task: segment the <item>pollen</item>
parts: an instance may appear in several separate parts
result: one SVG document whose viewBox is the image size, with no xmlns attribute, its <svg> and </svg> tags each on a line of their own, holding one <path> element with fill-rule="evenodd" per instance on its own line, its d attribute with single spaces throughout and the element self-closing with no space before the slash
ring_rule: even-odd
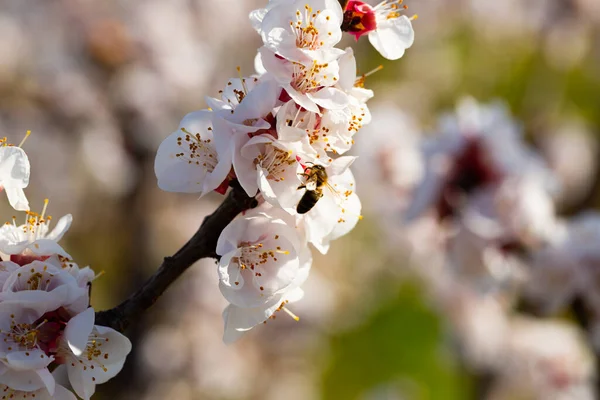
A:
<svg viewBox="0 0 600 400">
<path fill-rule="evenodd" d="M 203 167 L 207 172 L 212 172 L 218 163 L 218 159 L 216 151 L 212 144 L 212 136 L 211 129 L 207 129 L 207 133 L 203 136 L 199 133 L 192 134 L 186 128 L 181 128 L 182 135 L 177 138 L 177 145 L 181 148 L 180 152 L 175 154 L 176 157 L 190 164 L 194 164 Z"/>
<path fill-rule="evenodd" d="M 283 175 L 291 168 L 296 166 L 297 162 L 291 151 L 285 151 L 276 147 L 271 144 L 267 144 L 263 153 L 259 154 L 254 160 L 254 164 L 261 167 L 267 171 L 267 179 L 276 182 L 280 182 L 285 180 Z"/>
</svg>

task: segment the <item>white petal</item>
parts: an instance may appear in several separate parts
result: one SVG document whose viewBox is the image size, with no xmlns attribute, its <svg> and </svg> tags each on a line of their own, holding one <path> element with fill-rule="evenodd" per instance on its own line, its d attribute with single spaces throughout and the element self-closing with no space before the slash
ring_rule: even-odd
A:
<svg viewBox="0 0 600 400">
<path fill-rule="evenodd" d="M 289 96 L 293 99 L 295 103 L 309 111 L 320 114 L 321 112 L 319 108 L 309 95 L 303 94 L 294 89 L 289 85 L 285 85 L 285 89 Z"/>
<path fill-rule="evenodd" d="M 77 395 L 85 400 L 90 400 L 91 396 L 94 394 L 96 385 L 93 381 L 84 378 L 83 369 L 77 365 L 73 367 L 69 364 L 67 366 L 67 370 L 70 384 Z"/>
<path fill-rule="evenodd" d="M 48 239 L 39 239 L 32 243 L 27 245 L 26 248 L 30 249 L 34 254 L 39 255 L 46 255 L 59 254 L 64 257 L 71 258 L 71 257 L 56 241 Z"/>
<path fill-rule="evenodd" d="M 53 396 L 53 400 L 77 400 L 77 399 L 73 393 L 62 386 L 58 385 L 57 385 Z"/>
<path fill-rule="evenodd" d="M 357 71 L 356 60 L 354 56 L 352 48 L 348 47 L 338 61 L 339 67 L 339 77 L 338 84 L 343 90 L 347 92 L 351 90 L 354 86 L 357 77 L 356 75 Z"/>
<path fill-rule="evenodd" d="M 414 31 L 409 18 L 405 16 L 389 21 L 390 22 L 369 33 L 368 37 L 370 42 L 381 55 L 387 59 L 394 60 L 401 58 L 407 48 L 411 47 L 414 41 Z"/>
<path fill-rule="evenodd" d="M 13 390 L 30 391 L 35 391 L 44 388 L 54 389 L 53 380 L 52 376 L 46 368 L 40 370 L 16 371 L 8 368 L 4 373 L 0 375 L 0 384 L 9 385 Z"/>
<path fill-rule="evenodd" d="M 70 227 L 72 222 L 73 218 L 71 214 L 67 214 L 59 219 L 52 231 L 46 235 L 46 239 L 57 241 L 61 240 L 63 236 Z"/>
<path fill-rule="evenodd" d="M 30 211 L 29 203 L 22 188 L 16 187 L 11 188 L 6 186 L 5 190 L 10 204 L 15 210 L 20 211 Z"/>
<path fill-rule="evenodd" d="M 30 173 L 30 166 L 28 158 L 25 152 L 21 148 L 13 146 L 2 146 L 0 149 L 0 186 L 7 188 L 24 188 L 28 186 Z"/>
<path fill-rule="evenodd" d="M 342 156 L 344 157 L 339 157 L 332 162 L 327 168 L 327 172 L 328 176 L 342 175 L 352 164 L 356 159 L 358 157 L 352 156 Z"/>
<path fill-rule="evenodd" d="M 280 89 L 274 80 L 267 80 L 262 82 L 247 94 L 238 107 L 236 107 L 232 116 L 232 120 L 238 123 L 243 123 L 245 120 L 264 117 L 271 112 L 275 105 L 279 96 Z"/>
<path fill-rule="evenodd" d="M 223 339 L 224 343 L 229 344 L 233 343 L 241 337 L 243 333 L 249 330 L 268 319 L 280 305 L 282 299 L 277 299 L 269 304 L 262 307 L 250 308 L 241 308 L 234 305 L 230 305 L 223 311 L 224 327 L 224 334 Z"/>
<path fill-rule="evenodd" d="M 64 336 L 69 347 L 75 356 L 80 356 L 85 351 L 90 334 L 92 331 L 94 324 L 95 317 L 93 308 L 89 308 L 69 320 L 65 329 Z"/>
<path fill-rule="evenodd" d="M 6 360 L 9 366 L 14 370 L 23 371 L 44 369 L 53 361 L 53 357 L 48 357 L 42 350 L 34 349 L 35 350 L 21 351 L 14 351 L 6 355 Z"/>
<path fill-rule="evenodd" d="M 178 144 L 177 140 L 182 134 L 178 130 L 166 138 L 159 147 L 156 157 L 154 166 L 159 188 L 165 191 L 173 192 L 194 193 L 201 192 L 204 179 L 208 170 L 203 165 L 190 164 L 176 155 L 182 153 L 182 148 Z"/>
<path fill-rule="evenodd" d="M 310 99 L 320 106 L 326 109 L 341 109 L 347 106 L 349 102 L 347 95 L 342 91 L 338 89 L 331 87 L 324 87 L 318 91 L 307 95 Z"/>
</svg>

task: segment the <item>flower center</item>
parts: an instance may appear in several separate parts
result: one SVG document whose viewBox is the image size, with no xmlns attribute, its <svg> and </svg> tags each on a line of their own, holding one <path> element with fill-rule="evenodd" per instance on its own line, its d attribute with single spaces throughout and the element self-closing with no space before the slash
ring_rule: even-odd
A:
<svg viewBox="0 0 600 400">
<path fill-rule="evenodd" d="M 343 21 L 341 27 L 342 31 L 347 32 L 355 36 L 356 40 L 361 36 L 376 29 L 377 25 L 376 20 L 375 9 L 362 1 L 350 0 L 347 4 L 344 13 Z"/>
<path fill-rule="evenodd" d="M 306 48 L 311 50 L 315 50 L 324 45 L 324 42 L 319 40 L 319 30 L 314 26 L 314 21 L 321 12 L 321 9 L 314 12 L 312 8 L 307 4 L 303 13 L 299 10 L 296 11 L 296 21 L 290 21 L 290 24 L 296 36 L 296 46 L 299 48 Z M 325 19 L 330 20 L 329 16 Z"/>
<path fill-rule="evenodd" d="M 26 211 L 26 219 L 25 224 L 21 227 L 26 238 L 30 243 L 42 238 L 44 238 L 48 230 L 49 225 L 52 219 L 51 215 L 45 216 L 49 200 L 45 198 L 43 208 L 41 214 L 31 211 Z M 17 218 L 13 217 L 13 225 L 16 226 L 16 219 Z"/>
<path fill-rule="evenodd" d="M 258 269 L 263 265 L 271 261 L 278 262 L 277 254 L 282 254 L 286 255 L 290 253 L 288 250 L 282 250 L 280 246 L 278 246 L 274 249 L 265 249 L 264 240 L 268 238 L 264 236 L 255 242 L 241 242 L 239 246 L 241 253 L 239 257 L 235 257 L 231 260 L 238 264 L 240 273 L 249 270 L 252 275 L 254 281 L 258 283 L 258 286 L 261 291 L 265 288 L 257 281 L 262 277 L 262 273 Z M 277 240 L 281 237 L 274 234 L 273 239 Z M 235 280 L 235 285 L 239 285 L 239 280 Z"/>
<path fill-rule="evenodd" d="M 282 176 L 289 167 L 297 163 L 296 159 L 292 155 L 292 151 L 284 151 L 268 143 L 265 147 L 265 152 L 257 156 L 254 161 L 254 164 L 259 166 L 268 172 L 267 179 L 277 182 L 283 181 L 284 177 Z"/>
<path fill-rule="evenodd" d="M 48 321 L 44 320 L 38 324 L 18 323 L 15 320 L 15 315 L 13 314 L 9 317 L 11 318 L 10 329 L 9 331 L 0 331 L 0 334 L 4 335 L 3 341 L 6 343 L 11 342 L 18 346 L 18 350 L 31 350 L 39 348 L 38 344 L 39 342 L 40 328 Z M 12 346 L 8 346 L 8 351 L 12 351 L 16 350 Z"/>
<path fill-rule="evenodd" d="M 208 172 L 212 172 L 218 163 L 217 154 L 211 143 L 212 139 L 203 139 L 199 133 L 193 134 L 188 131 L 184 128 L 180 128 L 184 135 L 177 137 L 177 145 L 186 150 L 176 154 L 177 157 L 186 161 L 190 164 L 202 165 Z M 212 132 L 212 126 L 207 129 Z"/>
<path fill-rule="evenodd" d="M 315 59 L 311 65 L 309 66 L 296 62 L 292 62 L 293 67 L 291 87 L 304 94 L 316 91 L 322 87 L 321 79 L 327 79 L 326 75 L 321 77 L 319 76 L 323 70 L 329 66 L 328 62 L 321 64 Z M 337 80 L 334 76 L 334 81 Z"/>
<path fill-rule="evenodd" d="M 9 146 L 15 146 L 9 143 L 8 144 L 8 139 L 7 137 L 3 137 L 1 138 L 0 139 L 0 147 Z M 31 131 L 28 130 L 25 136 L 17 147 L 22 147 L 28 138 L 31 134 Z"/>
<path fill-rule="evenodd" d="M 446 217 L 455 215 L 458 210 L 461 206 L 463 195 L 471 193 L 476 189 L 492 183 L 497 182 L 501 174 L 493 164 L 491 158 L 480 139 L 469 139 L 461 153 L 456 156 L 451 166 L 446 180 L 443 185 L 440 198 L 438 199 L 437 210 L 438 216 L 441 220 Z"/>
</svg>

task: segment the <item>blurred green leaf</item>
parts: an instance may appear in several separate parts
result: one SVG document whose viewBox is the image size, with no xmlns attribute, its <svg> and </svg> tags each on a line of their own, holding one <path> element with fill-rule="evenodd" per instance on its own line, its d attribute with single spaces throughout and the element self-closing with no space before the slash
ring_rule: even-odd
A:
<svg viewBox="0 0 600 400">
<path fill-rule="evenodd" d="M 452 360 L 439 344 L 443 341 L 443 334 L 439 318 L 423 304 L 416 286 L 406 284 L 402 287 L 397 296 L 386 302 L 361 325 L 349 331 L 338 334 L 330 338 L 331 352 L 330 367 L 324 372 L 322 390 L 324 399 L 353 399 L 388 398 L 367 395 L 388 388 L 409 399 L 442 399 L 447 400 L 468 398 L 469 388 L 467 378 L 459 372 Z"/>
</svg>

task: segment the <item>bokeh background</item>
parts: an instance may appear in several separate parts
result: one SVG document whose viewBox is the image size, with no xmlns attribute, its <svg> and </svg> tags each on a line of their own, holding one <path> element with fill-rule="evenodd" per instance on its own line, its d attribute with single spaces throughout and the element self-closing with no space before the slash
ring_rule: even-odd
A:
<svg viewBox="0 0 600 400">
<path fill-rule="evenodd" d="M 248 12 L 263 5 L 263 0 L 146 0 L 142 2 L 73 0 L 3 0 L 0 4 L 0 133 L 18 144 L 27 129 L 34 132 L 25 145 L 32 163 L 32 180 L 27 193 L 34 210 L 42 208 L 44 198 L 50 198 L 49 210 L 55 217 L 72 212 L 75 222 L 63 242 L 78 263 L 107 273 L 94 282 L 92 303 L 97 310 L 112 307 L 141 285 L 167 255 L 174 253 L 195 231 L 202 220 L 221 201 L 217 194 L 202 198 L 161 192 L 156 185 L 152 164 L 157 147 L 186 113 L 205 107 L 204 95 L 215 95 L 239 65 L 244 74 L 252 74 L 254 54 L 261 42 L 247 20 Z M 327 257 L 317 255 L 304 300 L 293 306 L 301 322 L 281 317 L 255 329 L 231 347 L 223 345 L 221 313 L 225 303 L 219 292 L 214 261 L 202 261 L 190 269 L 128 333 L 135 348 L 120 376 L 100 388 L 94 399 L 382 399 L 464 399 L 489 398 L 489 377 L 466 364 L 456 338 L 462 331 L 448 321 L 451 312 L 434 304 L 424 279 L 410 267 L 409 257 L 393 250 L 395 238 L 384 231 L 365 198 L 365 218 L 351 234 L 335 242 Z M 468 94 L 482 101 L 502 99 L 521 122 L 528 140 L 552 162 L 574 173 L 573 186 L 559 206 L 565 216 L 597 204 L 595 149 L 600 127 L 600 3 L 596 0 L 454 0 L 408 0 L 409 15 L 418 14 L 415 45 L 397 62 L 384 61 L 363 38 L 357 45 L 346 37 L 347 45 L 354 45 L 360 71 L 366 72 L 383 63 L 384 69 L 366 81 L 377 94 L 369 105 L 374 112 L 384 105 L 402 111 L 415 131 L 432 131 L 440 112 L 452 109 L 459 97 Z M 363 165 L 358 182 L 358 194 L 370 192 L 369 172 Z M 370 139 L 357 134 L 357 146 Z M 2 209 L 8 221 L 12 212 Z"/>
</svg>

